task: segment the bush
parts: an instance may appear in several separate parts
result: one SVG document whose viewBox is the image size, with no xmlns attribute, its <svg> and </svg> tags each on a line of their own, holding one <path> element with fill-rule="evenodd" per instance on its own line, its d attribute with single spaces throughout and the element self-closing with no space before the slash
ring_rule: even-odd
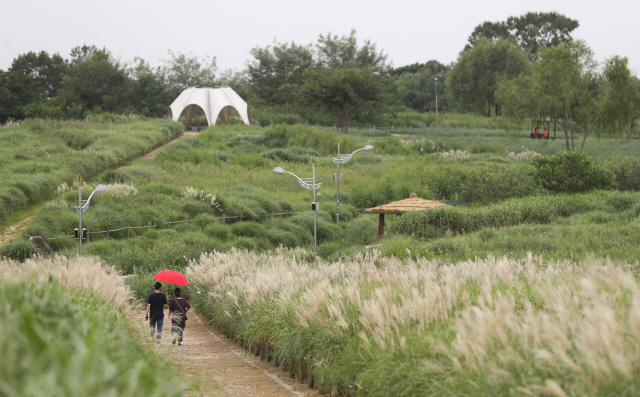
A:
<svg viewBox="0 0 640 397">
<path fill-rule="evenodd" d="M 505 166 L 496 164 L 488 165 L 483 164 L 471 169 L 467 169 L 462 181 L 459 192 L 455 196 L 455 198 L 463 201 L 474 202 L 492 202 L 499 201 L 514 197 L 522 197 L 534 194 L 538 192 L 540 188 L 539 182 L 536 178 L 535 169 L 528 165 L 521 165 Z"/>
<path fill-rule="evenodd" d="M 25 240 L 19 240 L 0 247 L 0 258 L 4 257 L 22 262 L 31 257 L 35 255 L 44 255 L 43 251 L 34 245 Z"/>
<path fill-rule="evenodd" d="M 596 164 L 590 155 L 583 151 L 570 151 L 556 154 L 552 156 L 537 156 L 533 158 L 532 162 L 537 169 L 537 177 L 543 187 L 550 191 L 558 193 L 573 193 L 584 192 L 599 189 L 607 189 L 612 187 L 614 183 L 614 176 L 612 172 Z"/>
<path fill-rule="evenodd" d="M 613 172 L 618 190 L 629 191 L 640 191 L 640 158 L 629 156 L 616 156 L 608 165 L 609 170 Z"/>
<path fill-rule="evenodd" d="M 213 223 L 206 227 L 204 232 L 207 236 L 223 241 L 227 241 L 230 236 L 230 230 L 229 226 L 219 223 Z"/>
</svg>

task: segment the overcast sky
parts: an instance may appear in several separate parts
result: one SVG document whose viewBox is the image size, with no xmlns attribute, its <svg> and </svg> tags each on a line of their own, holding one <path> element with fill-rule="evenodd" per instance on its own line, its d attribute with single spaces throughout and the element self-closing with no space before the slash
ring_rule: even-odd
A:
<svg viewBox="0 0 640 397">
<path fill-rule="evenodd" d="M 321 32 L 348 35 L 352 27 L 356 29 L 359 41 L 368 37 L 382 48 L 396 67 L 434 59 L 447 64 L 455 61 L 475 26 L 485 21 L 501 21 L 512 15 L 522 15 L 529 11 L 542 12 L 556 11 L 579 21 L 581 26 L 573 33 L 574 38 L 586 40 L 599 61 L 614 55 L 627 56 L 633 73 L 640 73 L 640 22 L 640 1 L 546 0 L 465 0 L 431 1 L 402 0 L 390 1 L 364 0 L 325 0 L 321 1 L 289 0 L 268 1 L 166 0 L 112 0 L 102 1 L 80 0 L 0 0 L 2 19 L 0 26 L 0 69 L 6 70 L 17 55 L 27 52 L 45 50 L 51 54 L 57 52 L 67 59 L 71 48 L 84 44 L 104 47 L 125 63 L 138 56 L 157 66 L 167 57 L 167 50 L 201 56 L 216 56 L 219 69 L 243 69 L 250 56 L 249 51 L 252 47 L 269 45 L 273 40 L 303 43 L 315 42 Z"/>
</svg>

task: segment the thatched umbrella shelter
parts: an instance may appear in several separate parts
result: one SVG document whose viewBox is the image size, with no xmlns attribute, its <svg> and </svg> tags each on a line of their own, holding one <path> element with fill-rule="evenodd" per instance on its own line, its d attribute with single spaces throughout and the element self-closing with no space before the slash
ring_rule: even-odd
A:
<svg viewBox="0 0 640 397">
<path fill-rule="evenodd" d="M 382 239 L 384 224 L 384 218 L 385 214 L 393 214 L 400 215 L 410 211 L 416 211 L 438 207 L 447 207 L 449 205 L 436 201 L 427 200 L 419 198 L 412 192 L 409 198 L 372 208 L 365 209 L 365 213 L 379 214 L 379 219 L 378 240 Z"/>
</svg>

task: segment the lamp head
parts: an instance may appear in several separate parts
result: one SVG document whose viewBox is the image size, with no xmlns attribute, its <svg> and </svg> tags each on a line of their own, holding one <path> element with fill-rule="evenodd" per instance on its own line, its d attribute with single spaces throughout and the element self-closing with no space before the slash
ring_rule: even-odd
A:
<svg viewBox="0 0 640 397">
<path fill-rule="evenodd" d="M 374 146 L 370 145 L 366 145 L 362 150 L 366 151 L 370 151 L 370 150 L 374 149 Z"/>
<path fill-rule="evenodd" d="M 100 184 L 99 185 L 98 184 L 94 190 L 95 193 L 101 193 L 106 191 L 107 189 L 106 185 Z"/>
<path fill-rule="evenodd" d="M 286 171 L 281 167 L 277 167 L 273 169 L 273 173 L 274 172 L 278 174 L 284 174 Z"/>
</svg>

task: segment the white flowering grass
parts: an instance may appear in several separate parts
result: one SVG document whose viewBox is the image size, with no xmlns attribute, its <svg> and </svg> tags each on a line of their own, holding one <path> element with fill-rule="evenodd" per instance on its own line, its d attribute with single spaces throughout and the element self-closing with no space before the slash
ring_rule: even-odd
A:
<svg viewBox="0 0 640 397">
<path fill-rule="evenodd" d="M 442 158 L 448 161 L 459 162 L 465 162 L 469 160 L 470 156 L 470 155 L 467 151 L 458 149 L 456 150 L 451 149 L 450 151 L 446 151 L 441 154 Z"/>
<path fill-rule="evenodd" d="M 304 253 L 281 250 L 273 255 L 241 252 L 207 254 L 190 264 L 187 273 L 201 294 L 195 299 L 216 325 L 254 350 L 270 353 L 280 365 L 290 367 L 299 377 L 314 372 L 317 387 L 326 392 L 347 393 L 358 386 L 364 395 L 416 395 L 430 389 L 447 396 L 455 393 L 547 395 L 600 395 L 623 394 L 633 389 L 640 374 L 640 290 L 635 267 L 593 260 L 584 263 L 543 261 L 532 257 L 522 260 L 492 258 L 448 264 L 438 264 L 424 260 L 400 262 L 394 258 L 382 258 L 376 253 L 356 256 L 346 263 L 306 263 Z"/>
</svg>

